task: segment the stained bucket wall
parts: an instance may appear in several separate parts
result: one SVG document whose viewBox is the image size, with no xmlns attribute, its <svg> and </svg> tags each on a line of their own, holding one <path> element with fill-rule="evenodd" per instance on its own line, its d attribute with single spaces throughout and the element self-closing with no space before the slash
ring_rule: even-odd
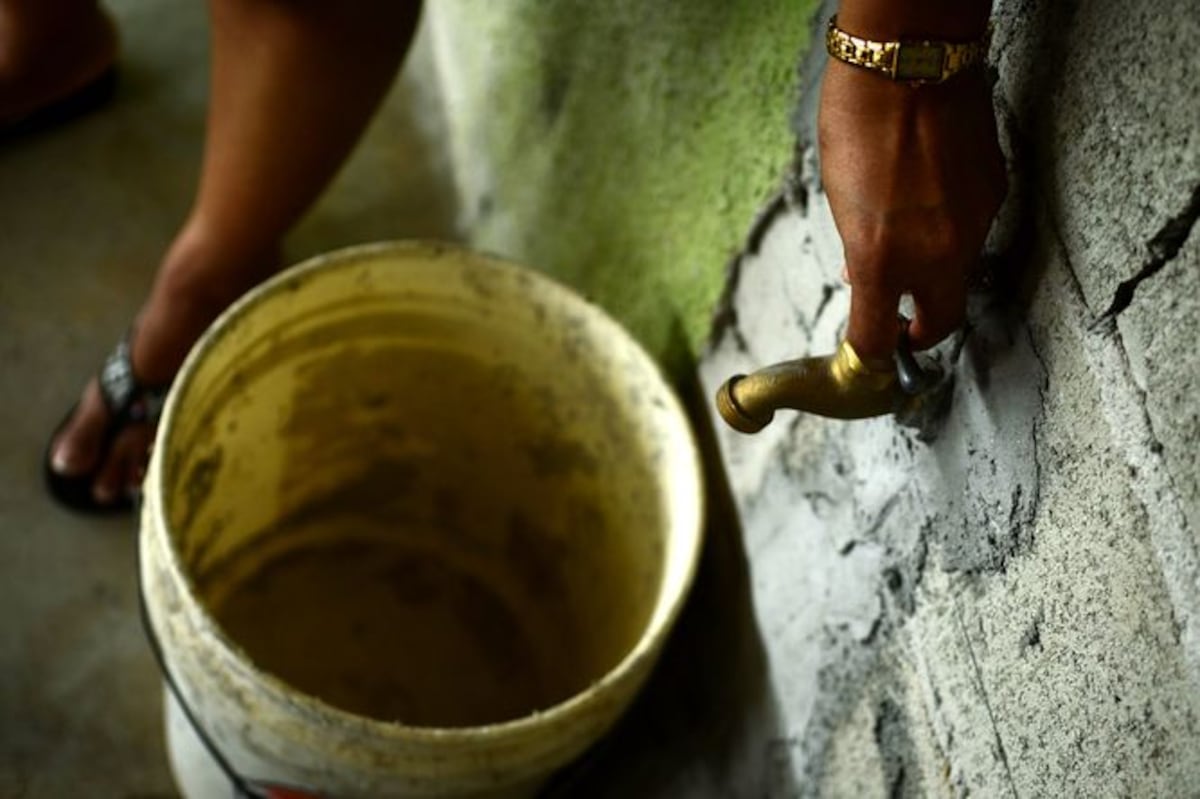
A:
<svg viewBox="0 0 1200 799">
<path fill-rule="evenodd" d="M 696 452 L 683 413 L 652 361 L 613 321 L 577 296 L 536 274 L 452 247 L 403 244 L 357 248 L 312 261 L 266 284 L 223 316 L 189 358 L 168 403 L 150 470 L 142 533 L 143 581 L 153 627 L 184 699 L 241 774 L 340 796 L 525 796 L 609 729 L 643 682 L 684 599 L 699 549 L 701 499 Z"/>
</svg>

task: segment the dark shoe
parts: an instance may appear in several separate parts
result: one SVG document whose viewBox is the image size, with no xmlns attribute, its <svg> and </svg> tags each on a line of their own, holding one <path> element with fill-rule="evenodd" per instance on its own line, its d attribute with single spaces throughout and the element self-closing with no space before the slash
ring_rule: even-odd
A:
<svg viewBox="0 0 1200 799">
<path fill-rule="evenodd" d="M 44 456 L 44 471 L 47 487 L 52 497 L 65 507 L 81 512 L 95 514 L 125 511 L 132 507 L 132 498 L 127 495 L 112 503 L 98 503 L 92 493 L 94 480 L 118 434 L 129 425 L 144 423 L 152 425 L 157 423 L 169 386 L 145 386 L 135 378 L 131 361 L 130 336 L 126 335 L 106 360 L 98 376 L 100 392 L 109 415 L 96 467 L 91 472 L 79 475 L 64 475 L 55 471 L 51 465 L 54 442 L 75 411 L 74 407 L 52 435 Z"/>
</svg>

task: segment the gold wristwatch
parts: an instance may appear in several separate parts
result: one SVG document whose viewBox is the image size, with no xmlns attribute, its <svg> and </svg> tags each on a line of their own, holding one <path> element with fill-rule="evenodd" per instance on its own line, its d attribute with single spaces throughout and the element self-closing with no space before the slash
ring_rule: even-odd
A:
<svg viewBox="0 0 1200 799">
<path fill-rule="evenodd" d="M 939 83 L 984 61 L 988 49 L 991 27 L 979 40 L 959 43 L 935 41 L 874 41 L 852 35 L 837 27 L 835 14 L 829 21 L 826 37 L 827 50 L 830 56 L 846 63 L 883 74 L 895 81 L 917 84 Z"/>
</svg>

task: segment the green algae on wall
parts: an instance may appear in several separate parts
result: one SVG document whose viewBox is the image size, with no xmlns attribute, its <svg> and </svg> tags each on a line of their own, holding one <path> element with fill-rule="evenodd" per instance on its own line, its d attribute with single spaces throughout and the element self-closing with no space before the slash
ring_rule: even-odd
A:
<svg viewBox="0 0 1200 799">
<path fill-rule="evenodd" d="M 788 117 L 796 98 L 796 67 L 808 43 L 813 0 L 687 0 L 587 2 L 572 0 L 446 0 L 430 4 L 439 69 L 444 83 L 456 176 L 468 235 L 475 246 L 544 269 L 608 309 L 677 377 L 686 373 L 708 329 L 711 310 L 722 289 L 726 262 L 739 246 L 755 214 L 779 184 L 794 152 Z"/>
</svg>

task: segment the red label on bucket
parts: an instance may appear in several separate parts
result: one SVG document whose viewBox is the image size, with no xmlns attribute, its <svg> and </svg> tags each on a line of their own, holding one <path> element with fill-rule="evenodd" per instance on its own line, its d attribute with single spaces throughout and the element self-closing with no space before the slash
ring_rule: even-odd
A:
<svg viewBox="0 0 1200 799">
<path fill-rule="evenodd" d="M 265 795 L 267 799 L 321 799 L 318 795 L 302 791 L 292 788 L 269 787 L 265 789 Z"/>
</svg>

